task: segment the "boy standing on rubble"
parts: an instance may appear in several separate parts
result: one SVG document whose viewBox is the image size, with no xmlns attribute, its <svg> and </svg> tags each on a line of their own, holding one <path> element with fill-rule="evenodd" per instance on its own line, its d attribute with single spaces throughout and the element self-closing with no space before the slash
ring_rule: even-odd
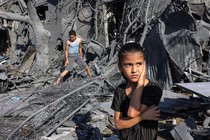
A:
<svg viewBox="0 0 210 140">
<path fill-rule="evenodd" d="M 76 36 L 76 32 L 74 30 L 70 30 L 72 31 L 69 31 L 69 38 L 66 42 L 65 53 L 65 69 L 53 83 L 53 85 L 58 85 L 61 81 L 64 76 L 69 72 L 73 70 L 73 65 L 75 61 L 79 66 L 81 68 L 85 69 L 88 76 L 91 77 L 91 73 L 89 68 L 85 62 L 82 58 L 82 40 Z"/>
</svg>

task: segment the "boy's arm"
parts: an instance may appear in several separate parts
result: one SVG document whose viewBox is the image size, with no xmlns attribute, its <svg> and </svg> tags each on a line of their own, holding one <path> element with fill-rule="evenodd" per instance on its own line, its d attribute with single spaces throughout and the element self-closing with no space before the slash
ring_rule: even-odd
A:
<svg viewBox="0 0 210 140">
<path fill-rule="evenodd" d="M 79 50 L 80 58 L 82 58 L 82 41 L 81 39 L 79 46 Z"/>
<path fill-rule="evenodd" d="M 144 120 L 151 120 L 156 121 L 158 120 L 160 115 L 159 112 L 161 111 L 159 111 L 157 106 L 153 106 L 151 107 L 150 107 L 144 112 L 142 114 L 132 118 L 126 117 L 122 117 L 122 112 L 117 112 L 116 110 L 114 119 L 115 121 L 115 125 L 118 130 L 122 129 L 129 128 Z"/>
<path fill-rule="evenodd" d="M 65 49 L 65 66 L 68 65 L 68 51 L 69 45 L 69 41 L 67 39 Z"/>
</svg>

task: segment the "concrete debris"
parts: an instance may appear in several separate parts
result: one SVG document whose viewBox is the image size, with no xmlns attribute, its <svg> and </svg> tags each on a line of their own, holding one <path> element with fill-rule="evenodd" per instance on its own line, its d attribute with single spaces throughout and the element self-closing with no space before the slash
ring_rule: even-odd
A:
<svg viewBox="0 0 210 140">
<path fill-rule="evenodd" d="M 197 136 L 195 136 L 191 135 L 190 130 L 195 129 L 197 129 L 197 126 L 195 120 L 192 118 L 188 118 L 190 119 L 187 119 L 183 122 L 176 126 L 171 132 L 171 133 L 175 140 L 195 140 L 195 139 L 197 140 L 202 139 Z"/>
<path fill-rule="evenodd" d="M 54 135 L 50 137 L 44 137 L 44 136 L 39 139 L 41 140 L 77 140 L 77 138 L 71 135 L 73 134 L 70 132 L 64 131 L 66 132 L 64 132 L 60 134 Z"/>
</svg>

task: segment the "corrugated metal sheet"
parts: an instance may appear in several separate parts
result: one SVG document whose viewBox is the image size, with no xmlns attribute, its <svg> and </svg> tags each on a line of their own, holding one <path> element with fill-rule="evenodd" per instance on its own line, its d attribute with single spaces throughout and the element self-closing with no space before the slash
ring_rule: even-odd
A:
<svg viewBox="0 0 210 140">
<path fill-rule="evenodd" d="M 147 54 L 148 70 L 148 74 L 149 78 L 154 79 L 161 83 L 167 90 L 174 83 L 178 83 L 183 79 L 185 70 L 192 69 L 198 71 L 202 71 L 202 48 L 205 44 L 204 43 L 208 41 L 210 37 L 210 32 L 206 25 L 210 25 L 208 23 L 204 23 L 202 20 L 198 20 L 188 13 L 183 11 L 178 11 L 180 12 L 175 12 L 168 15 L 161 19 L 155 26 L 149 34 L 147 38 L 144 43 L 144 48 L 145 46 Z"/>
</svg>

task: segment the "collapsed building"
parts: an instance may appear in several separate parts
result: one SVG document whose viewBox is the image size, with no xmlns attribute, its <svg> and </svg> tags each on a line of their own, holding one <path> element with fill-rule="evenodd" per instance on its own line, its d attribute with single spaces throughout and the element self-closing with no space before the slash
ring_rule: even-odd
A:
<svg viewBox="0 0 210 140">
<path fill-rule="evenodd" d="M 31 97 L 21 94 L 21 99 L 24 99 L 30 103 L 22 103 L 19 109 L 15 105 L 8 108 L 3 108 L 1 116 L 9 116 L 18 117 L 20 124 L 12 132 L 7 135 L 8 139 L 12 139 L 18 135 L 20 139 L 24 137 L 32 138 L 51 135 L 57 127 L 56 123 L 70 118 L 72 116 L 67 117 L 72 110 L 65 110 L 66 104 L 73 101 L 68 98 L 63 101 L 65 94 L 75 90 L 74 83 L 80 83 L 85 77 L 84 71 L 79 71 L 76 66 L 75 69 L 66 80 L 71 86 L 67 89 L 62 86 L 63 90 L 57 89 L 53 92 L 53 89 L 49 88 L 51 82 L 59 73 L 64 61 L 64 50 L 65 42 L 68 38 L 68 30 L 75 29 L 79 37 L 83 39 L 84 56 L 94 75 L 93 82 L 90 86 L 88 92 L 93 93 L 99 87 L 109 93 L 108 87 L 112 89 L 116 87 L 119 83 L 123 81 L 117 68 L 117 61 L 116 57 L 119 47 L 126 42 L 133 41 L 140 43 L 146 50 L 148 66 L 148 78 L 155 80 L 162 84 L 165 90 L 173 90 L 175 83 L 186 82 L 209 81 L 210 65 L 209 51 L 210 45 L 210 9 L 208 0 L 203 2 L 175 0 L 170 1 L 162 0 L 139 0 L 129 1 L 107 0 L 96 1 L 92 0 L 74 0 L 70 1 L 62 0 L 30 0 L 26 2 L 21 0 L 15 1 L 4 1 L 2 0 L 0 18 L 2 18 L 1 23 L 0 64 L 0 91 L 2 94 L 6 92 L 16 91 L 30 94 Z M 5 97 L 9 100 L 2 99 L 1 104 L 11 103 L 10 99 L 14 100 L 15 93 L 10 96 Z M 55 123 L 49 123 L 53 117 L 60 113 L 61 110 L 63 117 L 57 116 Z M 35 132 L 26 133 L 26 137 L 23 132 L 30 131 L 29 128 L 33 128 Z M 54 110 L 51 115 L 43 112 L 47 110 Z M 36 25 L 41 28 L 44 33 L 38 31 Z M 38 38 L 42 33 L 44 39 Z M 29 120 L 31 124 L 37 124 L 33 126 L 28 125 Z M 38 110 L 37 105 L 44 108 Z M 52 96 L 51 100 L 45 95 Z M 24 124 L 29 127 L 26 130 Z M 34 6 L 36 12 L 32 11 Z M 33 108 L 26 108 L 31 105 Z M 38 16 L 38 20 L 33 14 Z M 40 122 L 37 118 L 42 118 Z M 45 90 L 46 87 L 51 90 Z M 43 98 L 42 102 L 38 101 Z M 82 92 L 80 96 L 84 96 Z M 49 128 L 46 128 L 46 123 Z M 16 15 L 9 15 L 12 13 Z"/>
<path fill-rule="evenodd" d="M 209 60 L 208 56 L 209 52 L 209 18 L 208 3 L 191 3 L 187 8 L 184 1 L 177 1 L 178 8 L 170 6 L 171 1 L 151 1 L 145 2 L 139 1 L 133 2 L 113 1 L 82 1 L 78 3 L 73 1 L 70 2 L 53 0 L 49 1 L 41 0 L 43 1 L 36 1 L 32 4 L 36 7 L 37 14 L 45 29 L 50 32 L 49 47 L 48 53 L 46 57 L 49 63 L 53 63 L 56 57 L 62 57 L 63 53 L 59 56 L 57 52 L 63 52 L 65 41 L 68 37 L 68 30 L 75 29 L 80 37 L 84 40 L 83 48 L 86 55 L 87 61 L 92 61 L 96 58 L 101 58 L 107 53 L 111 52 L 109 58 L 111 58 L 115 52 L 116 47 L 128 41 L 135 41 L 141 43 L 148 51 L 149 77 L 161 83 L 166 89 L 170 89 L 173 83 L 183 81 L 195 81 L 194 77 L 190 77 L 195 74 L 204 71 L 208 72 L 208 68 L 203 68 L 209 66 Z M 34 52 L 36 40 L 34 38 L 32 27 L 23 22 L 13 21 L 3 19 L 2 24 L 1 53 L 5 48 L 5 43 L 10 50 L 10 61 L 15 61 L 10 63 L 16 67 L 15 69 L 21 72 L 29 72 L 34 70 L 30 67 L 25 68 L 24 64 L 32 66 L 32 62 L 27 62 L 29 58 L 33 60 L 37 57 Z M 9 11 L 23 15 L 27 15 L 27 6 L 20 1 L 16 2 L 6 3 L 7 7 L 3 11 Z M 50 70 L 49 64 L 43 74 Z M 182 55 L 176 56 L 177 52 L 182 52 Z M 207 75 L 203 75 L 203 81 Z M 183 16 L 183 19 L 176 19 Z M 136 7 L 136 3 L 141 7 Z M 179 47 L 183 45 L 187 47 Z M 184 58 L 186 56 L 191 59 Z M 185 70 L 181 68 L 186 67 Z M 188 49 L 193 52 L 187 51 Z M 126 15 L 129 15 L 126 19 Z"/>
</svg>

